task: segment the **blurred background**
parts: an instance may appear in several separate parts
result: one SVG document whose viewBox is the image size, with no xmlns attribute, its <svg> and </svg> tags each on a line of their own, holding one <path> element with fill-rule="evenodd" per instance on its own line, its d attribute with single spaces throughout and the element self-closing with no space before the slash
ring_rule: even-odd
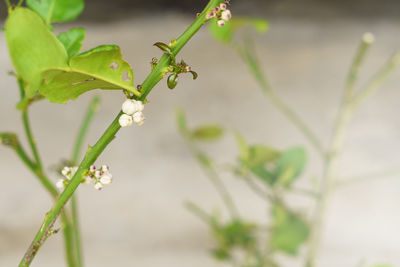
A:
<svg viewBox="0 0 400 267">
<path fill-rule="evenodd" d="M 84 185 L 79 188 L 80 213 L 86 266 L 163 266 L 180 267 L 220 266 L 209 255 L 213 243 L 207 227 L 183 206 L 184 201 L 193 201 L 208 210 L 222 207 L 219 197 L 189 153 L 177 131 L 174 120 L 174 110 L 179 106 L 185 108 L 190 124 L 214 122 L 223 124 L 229 131 L 221 143 L 204 147 L 220 162 L 234 161 L 237 151 L 234 139 L 229 130 L 237 129 L 252 143 L 263 143 L 282 149 L 301 144 L 307 148 L 308 160 L 306 172 L 298 183 L 305 186 L 321 173 L 321 161 L 302 135 L 266 100 L 244 64 L 234 51 L 214 41 L 206 29 L 202 29 L 179 54 L 200 76 L 195 82 L 188 76 L 182 78 L 174 91 L 167 89 L 165 79 L 154 88 L 145 109 L 147 120 L 143 126 L 123 129 L 98 160 L 97 165 L 108 164 L 115 178 L 113 184 L 100 192 Z M 256 37 L 256 46 L 265 71 L 278 94 L 302 116 L 324 142 L 328 142 L 350 62 L 363 33 L 372 31 L 377 39 L 361 71 L 360 84 L 364 84 L 393 53 L 400 49 L 400 2 L 395 0 L 376 1 L 364 0 L 316 1 L 312 0 L 232 1 L 231 10 L 234 15 L 250 15 L 268 19 L 270 23 L 269 33 Z M 333 196 L 328 207 L 319 267 L 355 266 L 364 259 L 366 263 L 387 262 L 400 267 L 400 209 L 400 175 L 394 174 L 343 188 Z M 117 44 L 121 46 L 124 57 L 133 67 L 136 84 L 140 84 L 149 72 L 151 57 L 161 57 L 161 52 L 151 45 L 158 41 L 166 42 L 182 33 L 207 1 L 131 1 L 125 0 L 103 1 L 89 0 L 81 17 L 75 22 L 56 26 L 56 33 L 78 25 L 86 28 L 85 50 L 101 44 Z M 400 75 L 398 70 L 374 96 L 357 111 L 346 138 L 344 153 L 340 160 L 340 176 L 345 177 L 387 169 L 400 168 L 400 124 L 398 112 Z M 16 266 L 52 204 L 49 196 L 11 150 L 0 145 L 1 186 L 0 191 L 0 266 Z M 93 91 L 63 106 L 43 101 L 32 106 L 31 119 L 40 153 L 54 182 L 59 178 L 50 168 L 71 155 L 73 141 L 88 103 L 94 94 L 101 94 L 101 106 L 85 143 L 92 145 L 119 111 L 124 95 L 115 92 Z M 13 69 L 7 51 L 4 35 L 0 33 L 0 131 L 15 131 L 24 141 L 20 115 L 15 108 L 19 96 L 15 78 L 6 74 Z M 268 211 L 264 204 L 239 181 L 229 176 L 224 177 L 243 214 L 254 220 L 266 221 Z M 50 237 L 31 266 L 51 267 L 63 265 L 62 234 Z M 300 210 L 305 210 L 311 203 L 294 197 L 291 203 Z M 302 266 L 295 258 L 283 257 L 284 266 Z M 5 18 L 5 4 L 0 4 L 2 28 Z"/>
</svg>

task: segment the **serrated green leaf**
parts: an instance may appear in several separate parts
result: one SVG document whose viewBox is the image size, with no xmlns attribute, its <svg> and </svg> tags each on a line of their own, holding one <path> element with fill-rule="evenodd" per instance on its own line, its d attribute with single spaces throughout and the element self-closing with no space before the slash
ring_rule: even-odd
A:
<svg viewBox="0 0 400 267">
<path fill-rule="evenodd" d="M 49 21 L 51 22 L 64 22 L 71 21 L 77 18 L 82 12 L 84 8 L 84 0 L 27 0 L 26 2 L 27 6 L 36 11 L 46 22 L 51 12 L 51 17 Z"/>
<path fill-rule="evenodd" d="M 282 206 L 280 205 L 275 205 L 272 210 L 273 224 L 271 234 L 269 241 L 269 245 L 274 249 L 282 251 L 292 255 L 296 255 L 299 248 L 307 239 L 309 235 L 309 229 L 307 224 L 300 218 Z"/>
<path fill-rule="evenodd" d="M 6 38 L 12 62 L 18 74 L 24 82 L 24 89 L 28 98 L 33 97 L 37 92 L 42 81 L 41 74 L 45 69 L 54 68 L 64 68 L 68 67 L 67 63 L 68 57 L 63 45 L 48 28 L 42 19 L 33 11 L 27 8 L 18 7 L 10 12 L 5 25 L 6 31 Z"/>
<path fill-rule="evenodd" d="M 84 40 L 85 36 L 85 29 L 83 28 L 73 28 L 65 32 L 60 33 L 57 38 L 62 42 L 67 52 L 69 58 L 73 57 L 79 53 L 82 47 L 82 41 Z"/>
<path fill-rule="evenodd" d="M 303 170 L 306 164 L 307 158 L 306 153 L 304 148 L 300 147 L 295 147 L 287 150 L 282 154 L 278 160 L 274 173 L 274 180 L 279 183 L 285 186 L 289 186 L 295 179 L 299 177 Z"/>
<path fill-rule="evenodd" d="M 49 69 L 43 73 L 44 80 L 39 92 L 52 102 L 59 103 L 64 103 L 70 99 L 75 99 L 80 95 L 90 90 L 96 89 L 117 90 L 125 89 L 137 95 L 138 93 L 133 84 L 133 71 L 127 62 L 122 59 L 120 48 L 114 45 L 103 45 L 82 53 L 71 58 L 69 62 L 69 67 L 65 68 Z"/>
<path fill-rule="evenodd" d="M 193 138 L 202 141 L 214 141 L 222 137 L 224 132 L 223 128 L 221 126 L 217 125 L 202 125 L 193 130 L 192 135 Z"/>
<path fill-rule="evenodd" d="M 223 27 L 218 26 L 215 18 L 210 22 L 209 27 L 211 33 L 214 38 L 224 43 L 228 44 L 232 41 L 237 30 L 242 27 L 249 26 L 253 27 L 257 32 L 262 33 L 266 32 L 268 28 L 268 22 L 263 19 L 250 18 L 242 17 L 235 17 L 225 23 Z"/>
</svg>

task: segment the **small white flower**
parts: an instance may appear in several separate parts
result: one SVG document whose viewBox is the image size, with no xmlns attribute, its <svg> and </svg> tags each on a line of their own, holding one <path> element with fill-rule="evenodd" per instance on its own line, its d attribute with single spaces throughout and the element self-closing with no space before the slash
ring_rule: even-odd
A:
<svg viewBox="0 0 400 267">
<path fill-rule="evenodd" d="M 220 7 L 216 6 L 214 9 L 215 12 L 220 12 Z"/>
<path fill-rule="evenodd" d="M 67 177 L 69 175 L 70 171 L 71 171 L 69 167 L 64 167 L 61 172 L 63 176 Z"/>
<path fill-rule="evenodd" d="M 219 27 L 221 27 L 225 25 L 225 21 L 223 20 L 218 20 L 217 23 Z"/>
<path fill-rule="evenodd" d="M 122 114 L 119 119 L 119 123 L 121 127 L 124 127 L 131 126 L 133 122 L 132 120 L 132 116 L 126 114 Z"/>
<path fill-rule="evenodd" d="M 225 3 L 221 3 L 220 5 L 220 9 L 224 11 L 225 10 L 227 9 L 227 5 Z"/>
<path fill-rule="evenodd" d="M 96 170 L 96 166 L 95 165 L 91 165 L 89 169 L 90 172 L 95 172 Z"/>
<path fill-rule="evenodd" d="M 206 19 L 210 19 L 216 16 L 216 13 L 214 11 L 210 11 L 207 15 L 206 13 Z"/>
<path fill-rule="evenodd" d="M 62 188 L 63 190 L 65 186 L 64 183 L 64 179 L 59 179 L 56 184 L 56 187 L 62 190 Z"/>
<path fill-rule="evenodd" d="M 112 177 L 111 173 L 107 172 L 105 173 L 104 173 L 100 179 L 100 181 L 103 185 L 107 185 L 111 183 L 112 181 Z"/>
<path fill-rule="evenodd" d="M 99 182 L 96 182 L 94 186 L 95 189 L 98 190 L 102 190 L 103 186 L 103 184 Z"/>
<path fill-rule="evenodd" d="M 230 10 L 226 10 L 222 12 L 221 17 L 222 19 L 226 21 L 230 20 L 232 16 L 231 17 L 231 13 Z"/>
<path fill-rule="evenodd" d="M 103 176 L 103 172 L 98 170 L 94 172 L 96 173 L 94 174 L 96 178 L 99 178 L 97 179 L 101 178 L 102 174 Z"/>
<path fill-rule="evenodd" d="M 141 112 L 136 112 L 133 116 L 133 120 L 136 124 L 140 126 L 141 124 L 142 126 L 145 120 L 144 114 Z"/>
<path fill-rule="evenodd" d="M 110 171 L 109 170 L 109 166 L 105 165 L 102 165 L 101 167 L 101 171 L 106 172 Z"/>
</svg>

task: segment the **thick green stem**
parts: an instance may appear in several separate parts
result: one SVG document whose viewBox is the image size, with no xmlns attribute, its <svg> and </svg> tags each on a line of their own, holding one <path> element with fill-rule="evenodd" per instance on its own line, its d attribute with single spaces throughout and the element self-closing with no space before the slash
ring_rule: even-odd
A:
<svg viewBox="0 0 400 267">
<path fill-rule="evenodd" d="M 19 266 L 29 266 L 37 252 L 44 242 L 51 230 L 53 224 L 61 210 L 70 198 L 76 189 L 80 184 L 84 173 L 95 161 L 113 139 L 120 128 L 118 121 L 123 112 L 120 112 L 94 146 L 89 149 L 86 154 L 74 176 L 59 197 L 58 200 L 50 211 L 45 217 L 43 223 L 24 256 L 21 260 Z M 174 55 L 176 55 L 195 33 L 196 33 L 206 20 L 205 15 L 213 7 L 222 2 L 222 0 L 211 0 L 203 11 L 189 27 L 177 40 L 173 48 Z M 169 66 L 170 58 L 168 55 L 164 55 L 157 65 L 146 79 L 142 85 L 142 91 L 143 93 L 140 99 L 143 100 L 157 83 L 162 79 L 164 70 Z"/>
</svg>

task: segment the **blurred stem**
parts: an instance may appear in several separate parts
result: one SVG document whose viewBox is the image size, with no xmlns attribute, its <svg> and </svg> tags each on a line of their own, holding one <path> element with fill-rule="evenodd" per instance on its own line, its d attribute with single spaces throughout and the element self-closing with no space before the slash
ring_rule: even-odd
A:
<svg viewBox="0 0 400 267">
<path fill-rule="evenodd" d="M 91 101 L 85 115 L 76 139 L 72 155 L 72 166 L 78 164 L 81 153 L 83 147 L 83 143 L 88 131 L 90 125 L 98 108 L 100 100 L 99 96 L 95 96 Z M 78 202 L 76 194 L 73 194 L 71 198 L 72 227 L 74 237 L 75 251 L 77 263 L 77 267 L 83 266 L 81 237 L 80 230 L 79 221 Z"/>
<path fill-rule="evenodd" d="M 9 0 L 5 0 L 5 2 L 7 6 L 8 10 L 11 6 L 11 4 Z"/>
<path fill-rule="evenodd" d="M 334 185 L 334 189 L 335 189 L 350 185 L 371 180 L 400 174 L 400 168 L 398 167 L 394 167 L 396 168 L 391 168 L 379 171 L 361 175 L 356 176 L 338 180 L 339 181 L 335 181 Z"/>
<path fill-rule="evenodd" d="M 306 138 L 314 148 L 318 152 L 323 156 L 325 155 L 324 150 L 319 139 L 317 137 L 312 131 L 304 122 L 297 113 L 288 106 L 283 101 L 274 91 L 270 85 L 266 77 L 262 72 L 261 67 L 254 49 L 250 39 L 248 39 L 243 46 L 236 46 L 236 51 L 240 54 L 242 58 L 247 64 L 251 72 L 255 78 L 262 90 L 267 99 L 284 115 L 291 121 Z"/>
<path fill-rule="evenodd" d="M 188 134 L 184 134 L 184 138 L 186 142 L 187 146 L 192 154 L 197 160 L 205 173 L 207 178 L 208 178 L 215 188 L 229 212 L 232 218 L 240 218 L 239 213 L 231 195 L 223 182 L 220 178 L 211 161 L 203 152 L 199 150 L 193 142 Z"/>
<path fill-rule="evenodd" d="M 382 68 L 365 89 L 362 89 L 358 95 L 354 95 L 354 88 L 356 80 L 358 76 L 359 69 L 369 47 L 373 41 L 373 35 L 364 34 L 350 69 L 350 73 L 348 77 L 342 103 L 336 121 L 327 155 L 325 159 L 323 173 L 320 185 L 319 193 L 320 197 L 315 209 L 309 244 L 309 249 L 306 261 L 306 267 L 314 267 L 319 248 L 321 244 L 321 235 L 327 204 L 333 188 L 334 182 L 334 177 L 336 177 L 336 169 L 338 158 L 342 151 L 345 132 L 354 111 L 362 99 L 371 94 L 365 94 L 366 91 L 370 92 L 377 89 L 394 69 L 398 65 L 399 61 L 397 54 L 387 63 Z"/>
<path fill-rule="evenodd" d="M 85 156 L 81 162 L 75 174 L 59 197 L 52 209 L 48 212 L 43 221 L 42 225 L 38 231 L 19 264 L 20 267 L 29 266 L 52 229 L 52 227 L 60 212 L 81 182 L 84 173 L 95 161 L 114 138 L 115 138 L 116 133 L 120 130 L 119 119 L 123 112 L 119 112 L 113 121 L 98 140 L 94 146 L 89 148 Z M 199 29 L 207 21 L 205 17 L 209 10 L 222 2 L 222 0 L 210 0 L 202 13 L 198 15 L 194 21 L 182 35 L 177 39 L 172 51 L 175 56 Z M 142 94 L 139 99 L 143 101 L 156 84 L 163 78 L 163 72 L 169 65 L 171 59 L 169 55 L 164 54 L 158 63 L 145 80 L 142 85 Z"/>
<path fill-rule="evenodd" d="M 28 115 L 28 108 L 22 110 L 22 118 L 25 132 L 33 154 L 35 159 L 33 163 L 30 159 L 28 162 L 28 157 L 25 152 L 20 145 L 17 139 L 15 148 L 17 153 L 22 160 L 35 175 L 51 195 L 56 202 L 59 194 L 57 190 L 50 180 L 45 174 L 43 168 L 35 140 L 33 136 Z M 67 263 L 69 267 L 75 267 L 75 259 L 73 246 L 74 246 L 73 242 L 72 227 L 69 219 L 64 209 L 61 213 L 63 234 L 64 236 L 64 244 L 66 252 L 66 257 Z M 20 78 L 18 78 L 18 82 L 20 93 L 21 100 L 24 99 L 25 95 L 23 80 Z"/>
</svg>

